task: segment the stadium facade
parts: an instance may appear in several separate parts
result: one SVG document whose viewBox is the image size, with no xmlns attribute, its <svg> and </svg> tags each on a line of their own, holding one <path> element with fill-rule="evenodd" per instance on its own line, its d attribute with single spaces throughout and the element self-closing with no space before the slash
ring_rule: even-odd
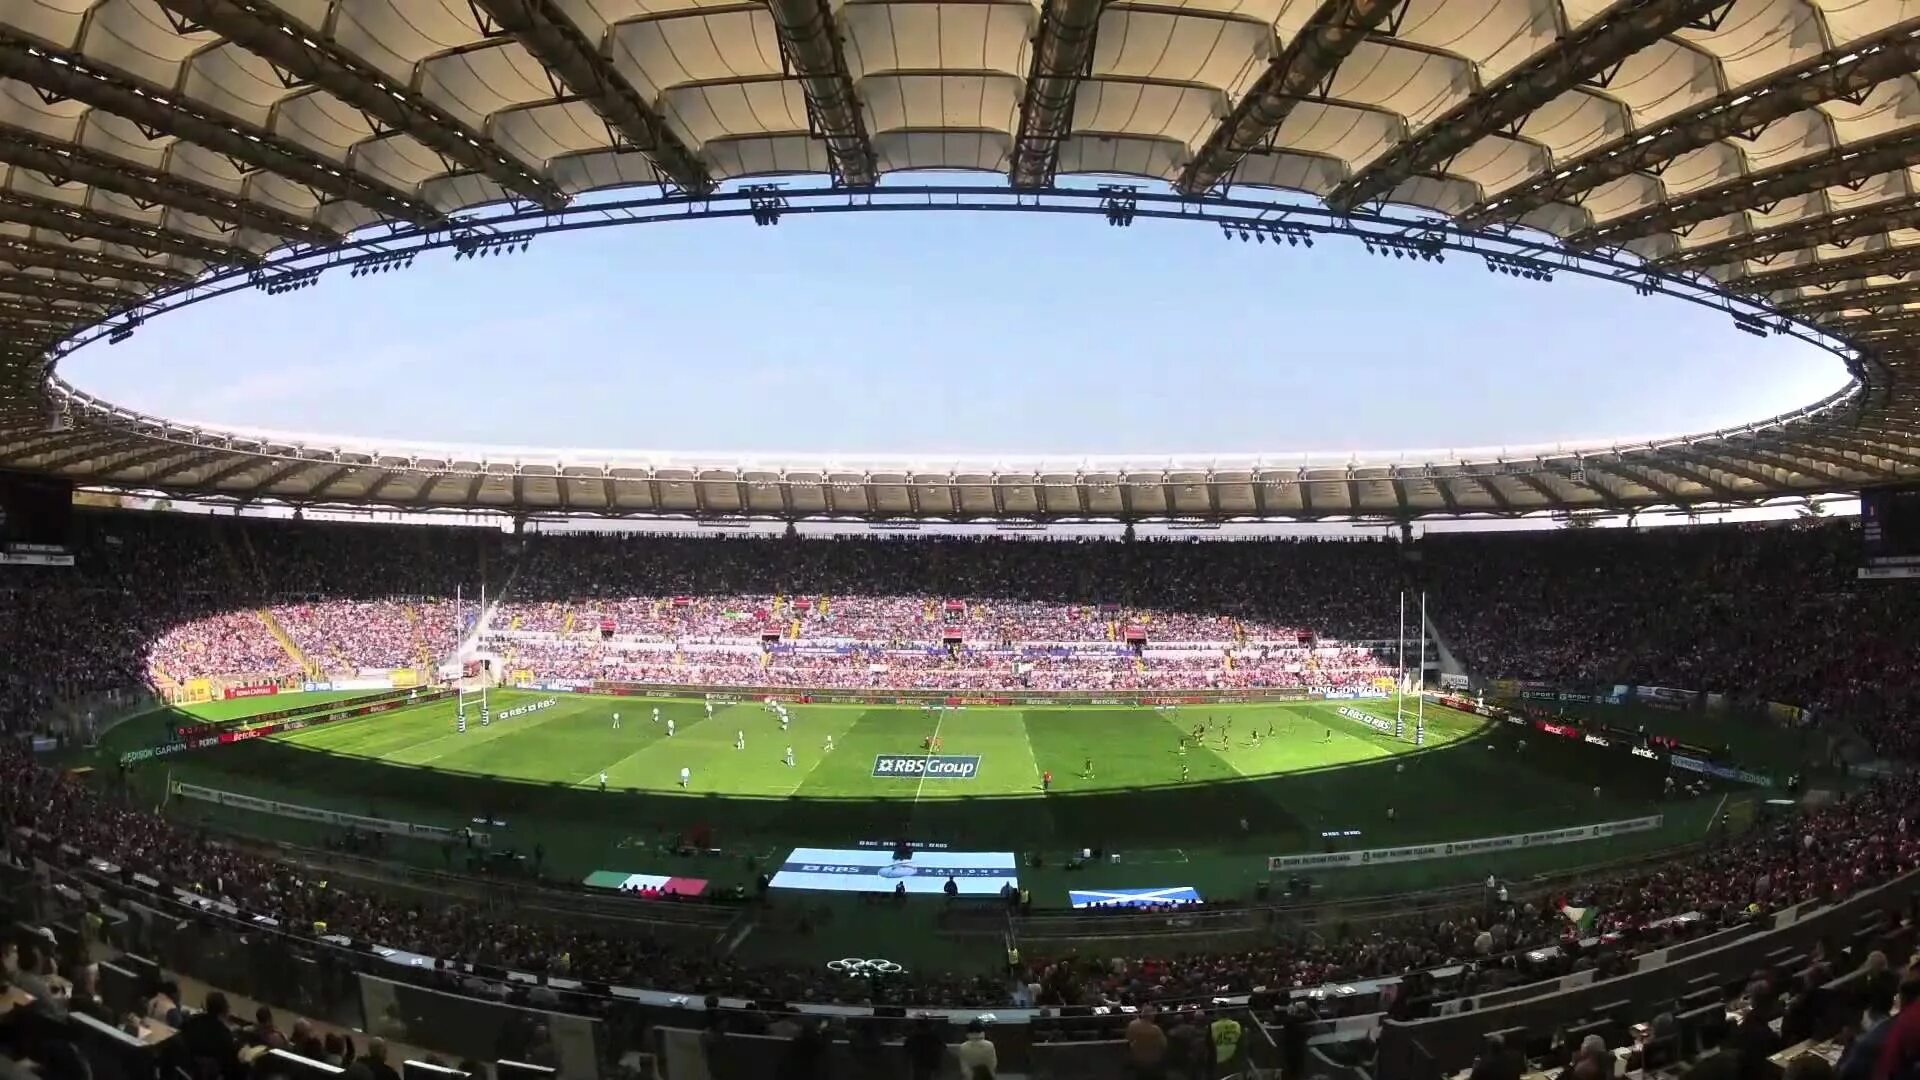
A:
<svg viewBox="0 0 1920 1080">
<path fill-rule="evenodd" d="M 554 6 L 505 0 L 425 7 L 385 0 L 274 5 L 232 0 L 121 0 L 59 5 L 29 0 L 0 18 L 0 463 L 118 489 L 226 499 L 626 515 L 995 519 L 1291 518 L 1625 510 L 1656 505 L 1736 504 L 1900 482 L 1920 468 L 1920 423 L 1904 371 L 1920 309 L 1914 180 L 1920 32 L 1896 2 L 1625 0 L 1611 5 L 1331 0 L 1323 4 L 863 3 L 836 10 L 791 0 L 744 8 L 614 3 Z M 1139 216 L 1184 218 L 1289 247 L 1341 234 L 1393 258 L 1464 256 L 1539 282 L 1580 272 L 1722 308 L 1739 331 L 1799 335 L 1841 355 L 1853 381 L 1833 399 L 1736 429 L 1640 444 L 1331 460 L 1279 454 L 1230 460 L 997 462 L 707 461 L 669 455 L 598 458 L 409 450 L 207 430 L 129 413 L 70 389 L 56 377 L 58 358 L 93 339 L 123 340 L 151 317 L 243 287 L 286 292 L 335 276 L 402 269 L 416 256 L 486 257 L 554 228 L 606 227 L 618 219 L 735 215 L 776 226 L 784 215 L 865 209 L 896 196 L 893 174 L 940 169 L 999 175 L 991 195 L 919 196 L 927 207 L 1089 212 L 1123 227 Z M 632 207 L 591 192 L 648 188 Z"/>
</svg>

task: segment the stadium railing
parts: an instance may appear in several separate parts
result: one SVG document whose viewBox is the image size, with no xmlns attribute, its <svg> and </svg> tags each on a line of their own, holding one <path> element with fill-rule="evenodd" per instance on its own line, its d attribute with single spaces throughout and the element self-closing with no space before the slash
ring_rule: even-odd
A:
<svg viewBox="0 0 1920 1080">
<path fill-rule="evenodd" d="M 586 916 L 616 922 L 670 925 L 689 930 L 700 927 L 721 936 L 746 916 L 745 905 L 694 899 L 653 899 L 492 878 L 480 878 L 344 852 L 325 850 L 284 843 L 230 840 L 231 845 L 263 858 L 276 859 L 365 882 L 382 890 L 397 890 L 424 898 L 454 898 L 507 911 L 529 911 L 567 922 Z"/>
<path fill-rule="evenodd" d="M 319 1018 L 380 1033 L 402 1023 L 408 1040 L 422 1043 L 444 1025 L 453 1031 L 493 1030 L 499 1018 L 487 1010 L 529 1010 L 541 1017 L 608 1017 L 615 1010 L 655 1025 L 686 1024 L 687 1011 L 703 1008 L 685 995 L 627 990 L 480 969 L 443 970 L 431 961 L 335 939 L 289 934 L 267 917 L 228 913 L 155 891 L 150 885 L 75 863 L 79 854 L 68 848 L 61 863 L 35 866 L 49 889 L 22 875 L 27 905 L 45 922 L 68 926 L 89 900 L 123 912 L 119 940 L 173 969 Z M 1420 1080 L 1466 1066 L 1485 1031 L 1562 1023 L 1596 1012 L 1638 1016 L 1708 980 L 1736 977 L 1825 939 L 1847 940 L 1884 933 L 1883 916 L 1920 899 L 1920 871 L 1835 905 L 1806 904 L 1635 958 L 1630 974 L 1597 981 L 1590 970 L 1443 1003 L 1429 999 L 1421 1007 L 1438 1015 L 1383 1024 L 1380 1073 Z M 1025 1053 L 1030 1041 L 1102 1041 L 1113 1023 L 1124 1023 L 1125 1011 L 1066 1010 L 1052 1020 L 1030 1009 L 940 1009 L 949 1024 L 989 1012 L 1008 1024 L 995 1029 L 995 1042 L 1011 1055 Z M 1208 1003 L 1217 1007 L 1271 1010 L 1303 997 L 1324 999 L 1324 991 L 1290 992 Z M 876 1013 L 862 1006 L 800 1006 L 799 1013 L 857 1021 Z M 600 1054 L 605 1026 L 578 1027 L 579 1054 Z M 721 1004 L 731 1013 L 751 1013 L 764 1004 L 730 999 Z"/>
</svg>

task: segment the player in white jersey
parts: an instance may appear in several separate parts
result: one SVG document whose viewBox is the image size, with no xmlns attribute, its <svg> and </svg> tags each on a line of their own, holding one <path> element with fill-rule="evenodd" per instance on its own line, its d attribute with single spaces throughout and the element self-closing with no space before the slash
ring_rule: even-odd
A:
<svg viewBox="0 0 1920 1080">
<path fill-rule="evenodd" d="M 736 737 L 735 748 L 737 751 L 744 750 L 744 731 L 736 731 Z"/>
<path fill-rule="evenodd" d="M 612 714 L 612 730 L 620 730 L 620 715 L 617 711 Z"/>
<path fill-rule="evenodd" d="M 599 782 L 600 790 L 604 792 L 608 784 L 608 774 L 603 771 L 599 773 Z"/>
<path fill-rule="evenodd" d="M 667 735 L 670 737 L 674 736 L 675 732 L 675 722 L 672 718 L 668 718 L 666 722 L 666 727 Z"/>
<path fill-rule="evenodd" d="M 792 747 L 788 746 L 785 752 L 784 761 L 786 766 L 793 767 L 795 764 L 794 752 Z"/>
<path fill-rule="evenodd" d="M 661 712 L 658 707 L 654 707 L 652 711 L 652 718 L 654 723 L 658 724 L 661 720 Z"/>
<path fill-rule="evenodd" d="M 684 766 L 680 771 L 680 785 L 683 789 L 688 787 L 690 783 L 690 768 Z"/>
<path fill-rule="evenodd" d="M 790 717 L 783 711 L 780 715 L 780 727 L 783 732 L 787 731 L 789 727 Z"/>
<path fill-rule="evenodd" d="M 709 700 L 705 702 L 705 717 L 711 721 L 714 711 L 713 701 Z"/>
<path fill-rule="evenodd" d="M 834 749 L 833 736 L 827 735 L 825 743 L 825 751 L 830 752 Z"/>
</svg>

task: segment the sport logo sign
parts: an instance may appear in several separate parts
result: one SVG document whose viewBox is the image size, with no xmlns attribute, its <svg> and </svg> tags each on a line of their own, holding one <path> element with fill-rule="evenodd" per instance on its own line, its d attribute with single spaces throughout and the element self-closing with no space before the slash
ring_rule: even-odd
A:
<svg viewBox="0 0 1920 1080">
<path fill-rule="evenodd" d="M 872 774 L 875 778 L 900 777 L 922 779 L 973 779 L 977 774 L 981 757 L 977 755 L 877 755 Z"/>
</svg>

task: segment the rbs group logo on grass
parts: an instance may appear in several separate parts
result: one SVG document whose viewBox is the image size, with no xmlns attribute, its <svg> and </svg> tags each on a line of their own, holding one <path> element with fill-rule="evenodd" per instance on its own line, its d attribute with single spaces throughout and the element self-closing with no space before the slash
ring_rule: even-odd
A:
<svg viewBox="0 0 1920 1080">
<path fill-rule="evenodd" d="M 878 755 L 875 761 L 872 776 L 877 777 L 894 777 L 948 779 L 971 779 L 976 776 L 981 758 L 977 755 Z"/>
</svg>

